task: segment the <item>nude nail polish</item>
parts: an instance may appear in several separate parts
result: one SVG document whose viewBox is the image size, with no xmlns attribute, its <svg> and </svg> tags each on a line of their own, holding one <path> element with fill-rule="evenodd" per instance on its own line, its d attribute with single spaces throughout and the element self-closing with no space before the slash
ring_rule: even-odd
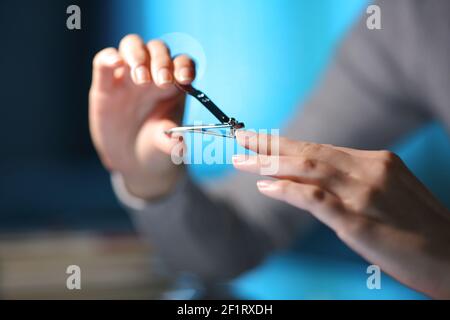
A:
<svg viewBox="0 0 450 320">
<path fill-rule="evenodd" d="M 137 82 L 138 84 L 142 84 L 147 82 L 150 81 L 150 75 L 148 69 L 143 66 L 139 66 L 134 70 L 134 74 Z"/>
<path fill-rule="evenodd" d="M 172 76 L 170 72 L 167 68 L 163 68 L 158 71 L 158 84 L 162 85 L 165 84 L 172 82 Z"/>
<path fill-rule="evenodd" d="M 263 190 L 267 190 L 272 188 L 273 184 L 273 182 L 269 180 L 259 180 L 258 182 L 257 180 L 257 185 L 258 189 Z"/>
</svg>

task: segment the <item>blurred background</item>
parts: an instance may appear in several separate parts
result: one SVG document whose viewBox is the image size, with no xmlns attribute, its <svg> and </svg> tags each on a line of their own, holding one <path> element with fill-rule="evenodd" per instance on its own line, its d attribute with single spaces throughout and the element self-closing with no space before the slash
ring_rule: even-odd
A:
<svg viewBox="0 0 450 320">
<path fill-rule="evenodd" d="M 0 298 L 45 297 L 150 298 L 159 296 L 170 286 L 159 272 L 153 272 L 152 251 L 137 239 L 129 217 L 119 206 L 112 192 L 108 174 L 102 167 L 88 138 L 87 99 L 91 74 L 91 61 L 96 52 L 107 46 L 117 46 L 121 38 L 128 33 L 139 33 L 146 40 L 157 37 L 165 40 L 172 48 L 173 54 L 184 52 L 196 57 L 200 73 L 197 85 L 230 114 L 245 121 L 249 128 L 281 128 L 299 104 L 305 100 L 329 62 L 339 41 L 368 5 L 367 0 L 318 0 L 312 1 L 238 0 L 164 0 L 18 1 L 7 0 L 0 2 L 0 25 L 2 32 L 0 95 L 2 120 L 0 130 L 2 141 L 0 164 Z M 327 230 L 323 229 L 306 242 L 268 258 L 264 264 L 232 282 L 228 288 L 234 296 L 242 298 L 288 299 L 307 298 L 345 299 L 350 298 L 423 298 L 419 294 L 404 287 L 387 276 L 383 277 L 383 290 L 368 291 L 365 286 L 367 264 L 347 249 Z M 424 183 L 448 206 L 450 185 L 450 142 L 444 130 L 437 124 L 430 124 L 393 148 Z M 75 295 L 65 289 L 65 265 L 78 262 L 88 269 L 89 289 Z M 188 168 L 197 181 L 216 179 L 233 172 L 228 165 L 207 166 L 192 165 Z M 66 8 L 75 3 L 81 8 L 81 30 L 68 30 Z M 209 114 L 189 100 L 186 122 L 197 120 L 212 121 Z"/>
</svg>

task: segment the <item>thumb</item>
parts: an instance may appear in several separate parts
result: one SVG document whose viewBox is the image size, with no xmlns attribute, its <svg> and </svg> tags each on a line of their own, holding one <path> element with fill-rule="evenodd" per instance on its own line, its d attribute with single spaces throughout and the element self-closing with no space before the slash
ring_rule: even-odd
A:
<svg viewBox="0 0 450 320">
<path fill-rule="evenodd" d="M 170 135 L 166 134 L 166 131 L 179 125 L 174 122 L 170 120 L 166 119 L 164 120 L 160 120 L 157 126 L 155 126 L 155 135 L 159 136 L 155 141 L 155 147 L 164 153 L 168 155 L 172 154 L 175 150 L 175 149 L 179 150 L 181 148 L 179 147 L 186 148 L 182 133 L 171 133 Z"/>
<path fill-rule="evenodd" d="M 176 151 L 176 156 L 180 156 L 180 151 L 184 150 L 185 146 L 181 135 L 168 135 L 164 132 L 178 125 L 173 121 L 168 119 L 149 119 L 142 127 L 137 138 L 137 143 L 138 157 L 142 160 L 158 160 L 155 158 L 164 157 L 164 158 Z"/>
</svg>

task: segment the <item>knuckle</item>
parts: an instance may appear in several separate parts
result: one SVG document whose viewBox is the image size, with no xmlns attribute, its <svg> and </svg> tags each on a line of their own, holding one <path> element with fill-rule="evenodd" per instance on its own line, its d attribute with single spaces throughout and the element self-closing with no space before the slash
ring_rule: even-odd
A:
<svg viewBox="0 0 450 320">
<path fill-rule="evenodd" d="M 165 56 L 169 57 L 170 55 L 170 51 L 166 43 L 159 39 L 153 39 L 148 42 L 147 45 L 148 48 L 153 57 Z"/>
<path fill-rule="evenodd" d="M 135 51 L 134 51 L 130 62 L 133 67 L 136 63 L 136 65 L 143 64 L 145 63 L 147 56 L 145 51 L 141 50 L 137 50 Z"/>
<path fill-rule="evenodd" d="M 153 57 L 152 61 L 152 65 L 153 64 L 160 67 L 163 66 L 167 67 L 172 65 L 172 61 L 169 56 L 163 55 L 158 55 L 160 56 Z"/>
<path fill-rule="evenodd" d="M 324 166 L 319 173 L 319 179 L 322 183 L 324 185 L 332 186 L 336 184 L 341 185 L 339 184 L 344 184 L 348 182 L 348 177 L 344 174 L 343 174 L 334 168 L 329 166 Z"/>
<path fill-rule="evenodd" d="M 384 170 L 388 170 L 393 168 L 400 160 L 398 156 L 394 153 L 390 151 L 384 150 L 385 151 L 380 151 L 379 158 L 380 156 L 380 161 Z"/>
<path fill-rule="evenodd" d="M 309 172 L 315 170 L 317 166 L 317 161 L 312 159 L 307 158 L 300 160 L 299 166 L 302 171 Z"/>
<path fill-rule="evenodd" d="M 387 184 L 388 180 L 391 176 L 391 172 L 396 168 L 401 161 L 399 157 L 395 153 L 388 151 L 379 151 L 379 157 L 375 165 L 374 174 L 375 172 L 374 182 L 377 186 L 381 187 Z"/>
<path fill-rule="evenodd" d="M 341 202 L 337 200 L 338 201 L 332 200 L 334 201 L 327 201 L 327 206 L 333 211 L 339 214 L 343 214 L 344 211 L 345 213 L 345 210 Z"/>
<path fill-rule="evenodd" d="M 320 144 L 310 143 L 304 143 L 306 144 L 301 145 L 303 144 L 298 145 L 299 150 L 298 150 L 300 154 L 306 155 L 314 155 L 318 153 L 322 150 L 322 146 Z"/>
<path fill-rule="evenodd" d="M 365 187 L 364 187 L 358 202 L 358 210 L 362 210 L 371 206 L 371 204 L 378 200 L 382 194 L 382 189 L 376 185 L 370 185 Z"/>
<path fill-rule="evenodd" d="M 318 187 L 314 187 L 310 189 L 309 189 L 307 197 L 311 200 L 315 202 L 322 202 L 324 201 L 326 196 L 325 191 Z"/>
</svg>

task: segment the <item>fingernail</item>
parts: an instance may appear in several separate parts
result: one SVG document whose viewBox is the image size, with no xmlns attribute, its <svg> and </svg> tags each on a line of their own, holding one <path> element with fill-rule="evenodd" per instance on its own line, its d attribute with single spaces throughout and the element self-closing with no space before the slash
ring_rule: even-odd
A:
<svg viewBox="0 0 450 320">
<path fill-rule="evenodd" d="M 144 66 L 140 66 L 136 68 L 134 72 L 136 80 L 138 84 L 142 84 L 150 81 L 150 74 L 148 69 Z"/>
<path fill-rule="evenodd" d="M 244 155 L 233 155 L 232 158 L 232 162 L 235 164 L 239 164 L 244 163 L 247 159 L 248 158 Z"/>
<path fill-rule="evenodd" d="M 250 138 L 255 136 L 257 135 L 256 132 L 243 130 L 240 130 L 236 131 L 236 137 L 244 138 L 246 137 Z"/>
<path fill-rule="evenodd" d="M 158 71 L 158 84 L 162 85 L 165 84 L 172 82 L 172 76 L 170 72 L 167 68 L 163 68 Z"/>
<path fill-rule="evenodd" d="M 269 180 L 259 180 L 258 182 L 257 180 L 257 185 L 258 189 L 262 190 L 266 190 L 274 188 L 273 187 L 273 181 Z"/>
<path fill-rule="evenodd" d="M 193 74 L 191 69 L 187 67 L 183 67 L 179 72 L 179 79 L 181 82 L 185 82 L 193 80 Z"/>
<path fill-rule="evenodd" d="M 237 130 L 236 133 L 236 139 L 239 145 L 243 146 L 248 149 L 251 143 L 249 142 L 255 142 L 254 139 L 257 139 L 257 135 L 255 132 L 242 130 Z"/>
</svg>

